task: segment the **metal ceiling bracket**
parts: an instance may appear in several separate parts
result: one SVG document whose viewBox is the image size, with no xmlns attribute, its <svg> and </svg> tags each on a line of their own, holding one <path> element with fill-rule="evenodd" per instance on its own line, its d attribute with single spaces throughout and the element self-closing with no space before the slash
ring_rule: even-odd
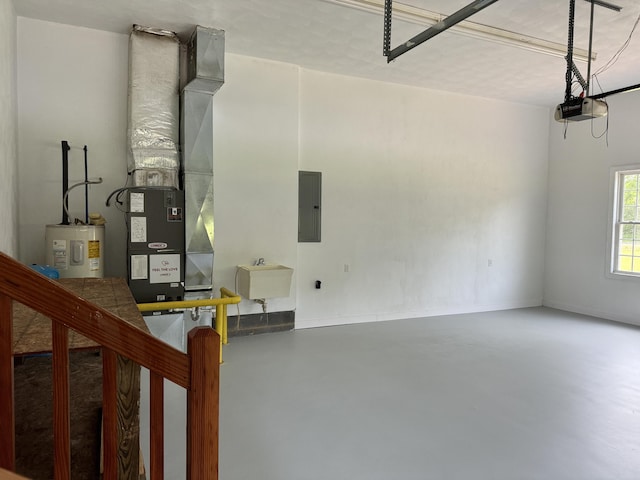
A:
<svg viewBox="0 0 640 480">
<path fill-rule="evenodd" d="M 390 51 L 385 50 L 385 56 L 387 56 L 387 62 L 391 62 L 396 58 L 417 46 L 432 38 L 494 3 L 499 0 L 476 0 L 417 35 Z M 386 16 L 387 12 L 385 8 L 385 42 L 386 40 Z M 391 10 L 391 3 L 389 0 L 389 7 L 385 1 L 385 7 Z M 389 19 L 392 13 L 389 10 Z M 389 36 L 390 34 L 390 24 L 389 26 Z"/>
<path fill-rule="evenodd" d="M 585 0 L 585 1 L 614 11 L 619 12 L 622 10 L 622 7 L 602 0 Z"/>
</svg>

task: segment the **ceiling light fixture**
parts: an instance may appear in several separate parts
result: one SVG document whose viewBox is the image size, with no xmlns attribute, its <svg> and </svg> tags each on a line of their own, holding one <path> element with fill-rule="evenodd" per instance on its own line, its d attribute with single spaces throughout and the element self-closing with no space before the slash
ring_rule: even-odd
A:
<svg viewBox="0 0 640 480">
<path fill-rule="evenodd" d="M 548 55 L 564 58 L 567 54 L 567 45 L 542 39 L 498 28 L 464 20 L 449 29 L 451 31 L 463 35 Z M 448 17 L 445 15 L 394 1 L 393 6 L 393 18 L 422 26 L 432 26 Z M 384 0 L 323 0 L 330 3 L 381 15 L 384 13 Z M 573 59 L 584 62 L 588 62 L 588 50 L 574 48 Z M 597 54 L 592 51 L 592 60 L 596 59 Z"/>
</svg>

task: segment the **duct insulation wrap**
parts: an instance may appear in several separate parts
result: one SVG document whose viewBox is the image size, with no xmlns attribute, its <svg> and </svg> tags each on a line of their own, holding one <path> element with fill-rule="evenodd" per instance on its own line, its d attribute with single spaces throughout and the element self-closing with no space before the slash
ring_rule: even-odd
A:
<svg viewBox="0 0 640 480">
<path fill-rule="evenodd" d="M 179 73 L 180 45 L 178 37 L 174 33 L 166 31 L 135 26 L 130 34 L 129 49 L 128 132 L 128 172 L 132 175 L 134 186 L 162 186 L 178 188 L 179 172 Z"/>
</svg>

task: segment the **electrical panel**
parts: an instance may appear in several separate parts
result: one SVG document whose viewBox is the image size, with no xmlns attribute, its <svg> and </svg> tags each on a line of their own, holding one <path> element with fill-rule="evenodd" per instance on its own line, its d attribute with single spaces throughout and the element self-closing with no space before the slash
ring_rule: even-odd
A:
<svg viewBox="0 0 640 480">
<path fill-rule="evenodd" d="M 322 179 L 322 172 L 299 171 L 299 193 L 298 216 L 298 242 L 321 242 L 321 201 Z"/>
</svg>

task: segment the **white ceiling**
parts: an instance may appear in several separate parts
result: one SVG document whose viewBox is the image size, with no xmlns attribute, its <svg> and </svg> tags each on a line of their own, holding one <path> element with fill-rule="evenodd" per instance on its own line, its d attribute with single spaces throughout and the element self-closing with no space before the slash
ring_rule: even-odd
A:
<svg viewBox="0 0 640 480">
<path fill-rule="evenodd" d="M 382 54 L 382 16 L 318 0 L 15 0 L 14 5 L 19 16 L 128 34 L 132 24 L 168 29 L 187 37 L 196 24 L 225 30 L 226 51 L 296 64 L 305 68 L 378 80 L 551 107 L 563 101 L 566 64 L 564 59 L 471 38 L 448 31 L 430 40 L 388 64 Z M 566 44 L 567 40 L 569 0 L 501 0 L 470 17 L 471 21 Z M 598 54 L 592 70 L 606 63 L 626 41 L 640 13 L 640 3 L 635 0 L 609 0 L 624 8 L 620 13 L 596 6 L 593 50 Z M 614 66 L 598 77 L 604 91 L 640 83 L 640 27 L 628 47 Z M 472 0 L 404 0 L 403 3 L 448 15 L 469 4 Z M 590 4 L 583 0 L 576 0 L 576 48 L 587 49 Z M 392 48 L 426 28 L 394 20 Z M 578 63 L 580 69 L 586 77 L 586 64 Z"/>
</svg>

